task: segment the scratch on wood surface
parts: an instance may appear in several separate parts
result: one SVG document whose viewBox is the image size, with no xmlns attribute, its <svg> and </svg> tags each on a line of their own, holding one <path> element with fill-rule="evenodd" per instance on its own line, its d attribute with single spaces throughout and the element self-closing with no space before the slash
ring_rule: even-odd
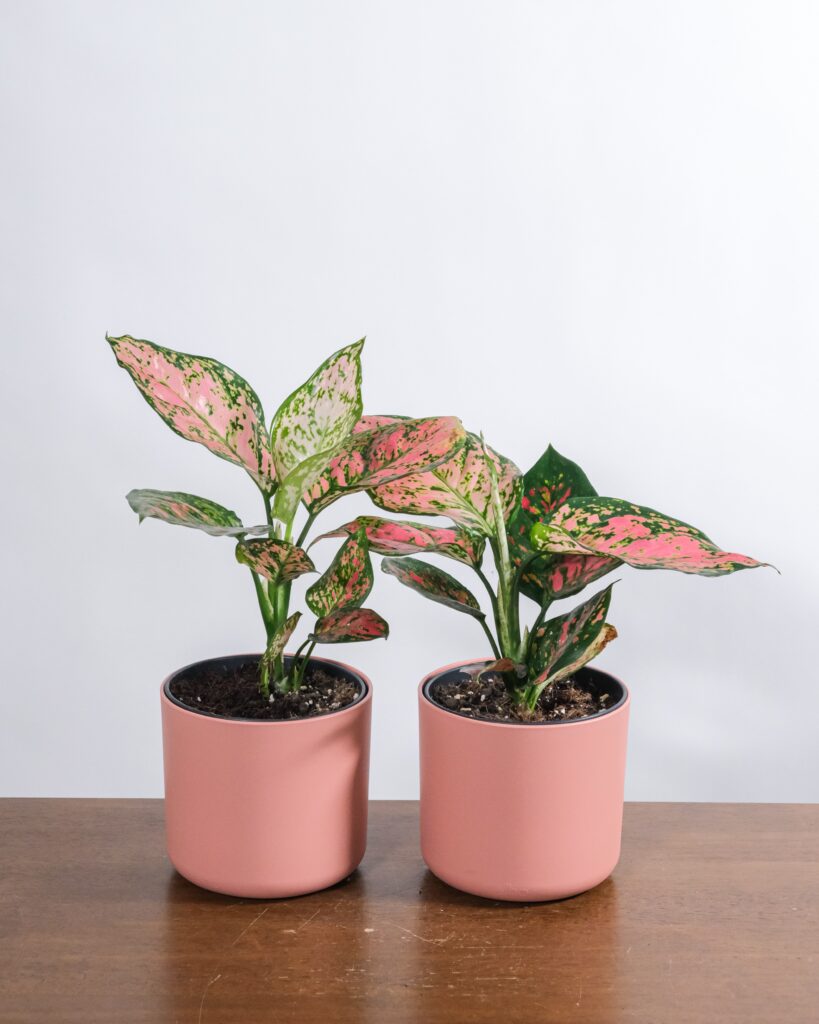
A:
<svg viewBox="0 0 819 1024">
<path fill-rule="evenodd" d="M 205 1000 L 211 986 L 221 978 L 221 973 L 219 973 L 208 982 L 203 992 L 200 1003 L 198 1018 L 199 1024 L 201 1024 Z"/>
<path fill-rule="evenodd" d="M 269 906 L 263 909 L 243 930 L 232 943 L 234 947 L 240 940 L 267 912 L 270 909 Z"/>
<path fill-rule="evenodd" d="M 309 925 L 321 912 L 321 908 L 319 908 L 308 918 L 300 924 L 298 928 L 294 931 L 297 933 L 301 931 Z"/>
<path fill-rule="evenodd" d="M 423 942 L 431 944 L 444 944 L 449 941 L 454 937 L 454 932 L 443 938 L 430 938 L 419 935 L 416 933 L 393 922 L 386 922 L 386 923 L 411 936 Z"/>
</svg>

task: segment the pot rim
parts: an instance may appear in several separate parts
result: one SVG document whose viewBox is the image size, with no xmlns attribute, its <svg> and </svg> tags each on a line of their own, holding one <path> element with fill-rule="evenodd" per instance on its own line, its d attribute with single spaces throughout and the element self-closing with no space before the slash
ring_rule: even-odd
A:
<svg viewBox="0 0 819 1024">
<path fill-rule="evenodd" d="M 456 669 L 490 663 L 492 659 L 482 658 L 472 658 L 452 663 L 435 670 L 423 678 L 418 688 L 419 698 L 425 701 L 435 710 L 477 727 L 489 727 L 502 729 L 559 727 L 564 728 L 575 728 L 592 725 L 598 720 L 611 715 L 624 713 L 630 704 L 630 692 L 624 683 L 614 675 L 599 669 L 589 667 L 588 671 L 608 677 L 620 686 L 623 692 L 621 698 L 610 707 L 580 719 L 531 722 L 503 722 L 491 720 L 478 719 L 455 710 L 446 708 L 434 701 L 428 691 L 438 677 Z"/>
<path fill-rule="evenodd" d="M 176 709 L 206 719 L 222 723 L 227 726 L 248 727 L 268 727 L 305 726 L 353 712 L 370 702 L 372 697 L 372 683 L 364 673 L 342 661 L 312 655 L 308 661 L 340 668 L 354 677 L 360 688 L 359 696 L 350 704 L 340 709 L 303 718 L 283 719 L 279 720 L 230 717 L 194 708 L 182 702 L 171 693 L 170 685 L 179 675 L 202 664 L 224 661 L 228 659 L 260 659 L 263 654 L 254 652 L 213 657 L 198 660 L 181 667 L 169 674 L 162 682 L 160 688 L 161 701 Z M 292 654 L 285 653 L 284 657 L 293 657 Z"/>
</svg>

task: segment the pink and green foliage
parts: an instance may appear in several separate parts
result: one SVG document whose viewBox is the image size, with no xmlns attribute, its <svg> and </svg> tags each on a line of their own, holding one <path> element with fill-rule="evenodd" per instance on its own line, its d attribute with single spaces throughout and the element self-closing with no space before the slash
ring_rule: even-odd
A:
<svg viewBox="0 0 819 1024">
<path fill-rule="evenodd" d="M 569 612 L 547 620 L 548 609 L 555 600 L 571 596 L 621 564 L 644 568 L 662 568 L 713 576 L 762 565 L 750 557 L 720 551 L 701 531 L 656 512 L 615 499 L 599 497 L 584 472 L 550 446 L 521 480 L 513 463 L 484 446 L 481 439 L 470 433 L 464 446 L 435 469 L 374 488 L 370 493 L 377 506 L 393 511 L 443 515 L 489 541 L 499 582 L 493 588 L 477 560 L 472 566 L 490 595 L 495 629 L 492 633 L 474 596 L 458 580 L 415 558 L 386 557 L 381 568 L 424 596 L 476 617 L 484 628 L 494 659 L 485 671 L 496 671 L 521 709 L 532 711 L 543 689 L 577 672 L 618 635 L 607 619 L 611 586 Z M 535 600 L 540 609 L 531 627 L 521 631 L 520 594 Z"/>
<path fill-rule="evenodd" d="M 262 658 L 262 664 L 269 674 L 274 671 L 277 660 L 283 656 L 286 646 L 294 632 L 301 617 L 301 611 L 296 611 L 285 620 L 273 633 L 268 640 L 267 646 Z"/>
<path fill-rule="evenodd" d="M 587 585 L 613 569 L 619 564 L 619 560 L 597 555 L 537 553 L 530 536 L 533 526 L 546 520 L 571 497 L 596 496 L 596 492 L 582 469 L 575 463 L 562 456 L 551 445 L 524 476 L 520 503 L 508 524 L 510 554 L 515 567 L 521 570 L 521 592 L 541 605 L 545 598 L 565 598 L 577 593 Z"/>
<path fill-rule="evenodd" d="M 431 470 L 402 477 L 369 489 L 371 497 L 377 506 L 386 510 L 413 514 L 446 516 L 461 526 L 485 536 L 493 535 L 494 512 L 492 506 L 489 462 L 493 465 L 498 478 L 498 492 L 505 515 L 510 515 L 518 505 L 520 490 L 520 472 L 514 464 L 490 449 L 488 459 L 480 438 L 469 433 L 464 443 L 453 456 Z"/>
<path fill-rule="evenodd" d="M 315 572 L 315 567 L 311 559 L 303 549 L 285 541 L 270 538 L 245 540 L 238 544 L 236 550 L 236 560 L 274 584 L 291 581 L 306 573 Z"/>
<path fill-rule="evenodd" d="M 133 511 L 137 513 L 141 523 L 145 518 L 155 518 L 170 524 L 179 525 L 197 529 L 213 536 L 240 536 L 246 531 L 236 513 L 208 499 L 185 493 L 145 489 L 129 491 L 126 499 Z"/>
<path fill-rule="evenodd" d="M 399 558 L 388 557 L 382 560 L 382 571 L 393 576 L 406 586 L 421 593 L 429 599 L 470 615 L 482 619 L 484 615 L 477 600 L 471 592 L 452 576 L 437 567 L 411 557 Z"/>
<path fill-rule="evenodd" d="M 540 689 L 570 676 L 595 656 L 617 635 L 615 628 L 605 622 L 610 602 L 612 585 L 567 613 L 547 621 L 533 632 L 531 639 L 530 668 L 533 675 L 532 685 Z"/>
<path fill-rule="evenodd" d="M 392 425 L 409 419 L 410 417 L 400 415 L 384 414 L 365 415 L 360 418 L 353 428 L 353 433 L 364 433 L 383 426 Z"/>
<path fill-rule="evenodd" d="M 127 335 L 117 338 L 107 337 L 120 366 L 127 370 L 147 402 L 175 432 L 184 438 L 202 444 L 217 455 L 245 468 L 263 492 L 270 493 L 274 488 L 275 472 L 267 439 L 261 402 L 247 382 L 234 371 L 215 360 L 174 351 L 144 340 L 137 340 Z"/>
<path fill-rule="evenodd" d="M 322 618 L 287 666 L 282 653 L 299 622 L 301 613 L 289 613 L 291 582 L 315 568 L 303 546 L 316 515 L 339 497 L 434 467 L 450 458 L 466 438 L 461 422 L 453 418 L 408 419 L 396 417 L 362 417 L 361 364 L 362 339 L 331 356 L 281 404 L 267 429 L 261 402 L 249 384 L 234 371 L 213 359 L 185 354 L 126 335 L 108 340 L 120 366 L 126 369 L 144 398 L 176 433 L 245 468 L 263 495 L 266 525 L 245 527 L 233 511 L 209 499 L 177 491 L 135 490 L 127 498 L 140 520 L 149 517 L 237 540 L 236 559 L 250 570 L 267 636 L 266 650 L 260 661 L 260 690 L 267 697 L 271 678 L 279 690 L 298 689 L 314 644 L 350 642 L 387 636 L 387 624 L 372 610 L 357 610 L 373 584 L 366 529 L 349 536 L 330 568 L 307 592 L 308 605 Z M 479 557 L 480 541 L 473 543 L 453 529 L 426 537 L 426 546 L 439 544 L 441 551 L 466 560 Z M 302 502 L 308 518 L 298 533 L 295 523 Z M 334 535 L 348 535 L 344 528 Z"/>
<path fill-rule="evenodd" d="M 560 506 L 547 522 L 534 524 L 531 531 L 532 541 L 537 550 L 575 555 L 591 554 L 617 559 L 635 568 L 650 569 L 668 569 L 707 576 L 721 576 L 741 569 L 759 567 L 764 564 L 746 555 L 722 551 L 702 531 L 659 512 L 618 499 L 602 497 L 571 499 Z"/>
<path fill-rule="evenodd" d="M 329 462 L 325 470 L 303 496 L 304 503 L 311 515 L 315 515 L 345 494 L 371 489 L 409 474 L 425 470 L 447 460 L 464 442 L 465 433 L 459 420 L 451 417 L 434 417 L 423 419 L 409 419 L 387 424 L 353 434 Z"/>
<path fill-rule="evenodd" d="M 362 411 L 361 388 L 361 352 L 364 343 L 363 339 L 336 353 L 325 361 L 305 383 L 298 388 L 284 401 L 275 414 L 270 432 L 271 449 L 278 476 L 282 479 L 299 464 L 320 453 L 332 453 L 346 440 L 358 422 Z"/>
<path fill-rule="evenodd" d="M 316 622 L 312 636 L 315 642 L 324 644 L 354 642 L 385 638 L 389 635 L 389 627 L 385 620 L 372 609 L 364 608 L 341 608 L 321 618 Z"/>
<path fill-rule="evenodd" d="M 318 616 L 326 616 L 337 609 L 360 607 L 369 594 L 373 584 L 373 572 L 365 535 L 362 531 L 347 539 L 336 555 L 327 571 L 307 590 L 306 601 L 311 610 Z"/>
<path fill-rule="evenodd" d="M 374 516 L 362 516 L 334 530 L 323 534 L 313 540 L 312 545 L 323 539 L 354 535 L 363 530 L 370 550 L 378 555 L 401 555 L 421 553 L 437 553 L 472 566 L 481 564 L 486 539 L 460 528 L 436 527 L 404 521 L 386 519 Z"/>
</svg>

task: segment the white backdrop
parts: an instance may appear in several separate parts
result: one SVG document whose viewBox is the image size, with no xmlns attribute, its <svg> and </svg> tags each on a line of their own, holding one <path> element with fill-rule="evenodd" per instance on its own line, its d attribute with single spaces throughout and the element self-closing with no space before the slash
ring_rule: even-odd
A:
<svg viewBox="0 0 819 1024">
<path fill-rule="evenodd" d="M 2 90 L 3 521 L 3 647 L 0 788 L 5 795 L 158 795 L 162 792 L 158 688 L 166 671 L 201 657 L 259 648 L 261 631 L 249 576 L 234 564 L 231 543 L 149 521 L 139 528 L 123 497 L 132 486 L 180 489 L 209 496 L 253 519 L 257 494 L 242 471 L 175 437 L 145 405 L 104 344 L 106 329 L 221 358 L 253 383 L 269 412 L 326 354 L 364 334 L 366 411 L 457 415 L 525 469 L 550 441 L 584 467 L 598 489 L 658 508 L 704 528 L 721 544 L 778 565 L 717 580 L 625 570 L 610 616 L 621 634 L 598 663 L 626 680 L 634 692 L 627 795 L 634 800 L 819 800 L 818 691 L 812 648 L 817 608 L 816 360 L 819 202 L 819 10 L 813 3 L 462 2 L 4 3 L 0 36 Z M 392 622 L 392 640 L 338 650 L 375 680 L 372 796 L 413 797 L 417 791 L 415 684 L 426 670 L 484 650 L 473 621 L 426 602 L 379 573 L 371 601 Z M 325 512 L 328 527 L 368 508 L 362 497 Z"/>
</svg>

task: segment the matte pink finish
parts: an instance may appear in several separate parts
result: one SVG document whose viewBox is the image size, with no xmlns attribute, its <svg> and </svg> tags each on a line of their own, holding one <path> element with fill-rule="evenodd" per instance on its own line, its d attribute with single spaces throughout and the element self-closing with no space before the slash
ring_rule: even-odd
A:
<svg viewBox="0 0 819 1024">
<path fill-rule="evenodd" d="M 474 659 L 438 669 L 422 682 L 420 690 L 421 842 L 423 859 L 434 874 L 447 883 L 466 892 L 496 900 L 537 901 L 560 899 L 588 890 L 607 878 L 619 860 L 629 704 L 628 691 L 624 703 L 613 711 L 587 720 L 536 725 L 482 722 L 441 709 L 424 695 L 424 685 L 433 677 L 480 661 Z"/>
<path fill-rule="evenodd" d="M 205 889 L 241 897 L 272 898 L 297 896 L 331 886 L 351 874 L 362 860 L 366 843 L 371 704 L 372 687 L 365 676 L 340 662 L 314 658 L 326 665 L 342 667 L 366 684 L 366 696 L 348 709 L 309 719 L 263 722 L 234 720 L 199 714 L 176 705 L 161 690 L 165 780 L 165 811 L 168 854 L 178 873 Z"/>
</svg>

